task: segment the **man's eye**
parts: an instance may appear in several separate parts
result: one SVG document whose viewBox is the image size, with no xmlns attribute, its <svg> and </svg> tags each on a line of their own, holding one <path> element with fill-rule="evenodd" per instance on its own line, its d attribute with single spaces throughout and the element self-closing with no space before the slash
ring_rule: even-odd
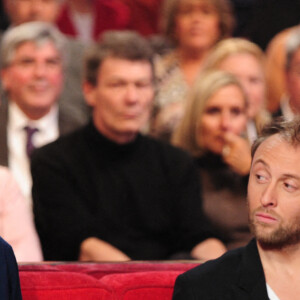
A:
<svg viewBox="0 0 300 300">
<path fill-rule="evenodd" d="M 113 88 L 118 88 L 123 86 L 126 85 L 121 82 L 111 82 L 113 83 L 109 83 L 109 86 Z"/>
<path fill-rule="evenodd" d="M 266 181 L 266 177 L 260 174 L 257 174 L 255 175 L 258 182 L 265 182 Z"/>
<path fill-rule="evenodd" d="M 290 192 L 295 191 L 296 190 L 296 186 L 287 182 L 285 182 L 283 183 L 286 190 Z"/>
<path fill-rule="evenodd" d="M 50 59 L 52 60 L 48 60 L 47 63 L 48 66 L 55 66 L 60 65 L 60 60 L 56 59 Z"/>
<path fill-rule="evenodd" d="M 22 60 L 17 63 L 17 65 L 27 67 L 25 66 L 30 66 L 34 64 L 34 60 L 28 59 L 24 59 L 26 60 Z"/>
<path fill-rule="evenodd" d="M 137 84 L 136 82 L 136 87 L 139 88 L 147 88 L 151 86 L 151 83 L 147 82 L 138 82 Z"/>
</svg>

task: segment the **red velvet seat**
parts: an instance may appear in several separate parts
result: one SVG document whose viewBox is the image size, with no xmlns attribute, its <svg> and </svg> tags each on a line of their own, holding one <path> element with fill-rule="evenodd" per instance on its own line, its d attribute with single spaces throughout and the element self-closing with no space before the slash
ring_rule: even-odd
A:
<svg viewBox="0 0 300 300">
<path fill-rule="evenodd" d="M 111 292 L 110 288 L 105 286 L 98 280 L 90 276 L 85 274 L 69 272 L 43 271 L 22 271 L 20 274 L 21 287 L 23 300 L 77 300 L 81 299 L 90 300 L 104 300 L 111 299 Z"/>
<path fill-rule="evenodd" d="M 19 265 L 19 270 L 23 300 L 80 300 L 78 299 L 87 300 L 134 300 L 138 299 L 145 300 L 171 300 L 175 280 L 178 275 L 187 270 L 199 264 L 199 262 L 132 262 L 124 263 L 51 263 Z"/>
<path fill-rule="evenodd" d="M 182 271 L 152 271 L 148 272 L 141 272 L 118 274 L 113 274 L 102 277 L 100 281 L 106 285 L 111 287 L 113 296 L 112 296 L 111 300 L 171 300 L 175 281 L 178 275 L 182 273 Z"/>
</svg>

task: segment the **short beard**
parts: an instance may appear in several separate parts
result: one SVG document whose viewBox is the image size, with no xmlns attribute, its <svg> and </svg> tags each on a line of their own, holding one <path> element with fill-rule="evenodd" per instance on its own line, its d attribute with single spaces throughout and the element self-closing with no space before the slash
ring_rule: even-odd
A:
<svg viewBox="0 0 300 300">
<path fill-rule="evenodd" d="M 280 224 L 278 228 L 269 233 L 264 233 L 263 230 L 264 226 L 266 228 L 269 226 L 266 224 L 255 224 L 254 217 L 253 219 L 254 214 L 258 211 L 265 211 L 261 208 L 258 209 L 251 213 L 251 216 L 249 212 L 249 224 L 251 232 L 253 233 L 262 248 L 272 250 L 280 250 L 287 247 L 295 245 L 300 243 L 300 216 L 292 221 L 294 222 L 284 225 Z"/>
</svg>

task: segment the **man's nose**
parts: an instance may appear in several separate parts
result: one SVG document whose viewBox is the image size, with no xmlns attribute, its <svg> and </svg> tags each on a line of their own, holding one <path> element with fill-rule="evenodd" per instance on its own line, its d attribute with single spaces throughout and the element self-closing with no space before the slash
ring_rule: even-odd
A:
<svg viewBox="0 0 300 300">
<path fill-rule="evenodd" d="M 135 103 L 138 99 L 139 95 L 138 97 L 138 91 L 136 86 L 131 84 L 126 87 L 125 96 L 126 102 L 131 103 Z"/>
<path fill-rule="evenodd" d="M 36 63 L 34 66 L 34 72 L 36 76 L 44 76 L 47 72 L 47 68 L 45 64 L 43 63 Z"/>
<path fill-rule="evenodd" d="M 266 184 L 265 188 L 261 196 L 261 197 L 260 201 L 263 207 L 273 207 L 277 205 L 277 196 L 276 187 L 274 184 L 270 183 L 268 184 Z"/>
</svg>

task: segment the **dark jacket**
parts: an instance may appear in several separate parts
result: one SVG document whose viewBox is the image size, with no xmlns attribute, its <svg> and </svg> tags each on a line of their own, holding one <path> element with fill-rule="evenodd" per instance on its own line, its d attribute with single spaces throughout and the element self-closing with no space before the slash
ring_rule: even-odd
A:
<svg viewBox="0 0 300 300">
<path fill-rule="evenodd" d="M 197 299 L 214 300 L 268 300 L 266 285 L 264 274 L 256 243 L 253 239 L 247 246 L 229 251 L 219 258 L 208 262 L 184 273 L 177 278 L 174 289 L 173 300 L 193 300 Z"/>
<path fill-rule="evenodd" d="M 7 300 L 22 300 L 17 263 L 11 246 L 0 237 L 0 299 Z"/>
</svg>

